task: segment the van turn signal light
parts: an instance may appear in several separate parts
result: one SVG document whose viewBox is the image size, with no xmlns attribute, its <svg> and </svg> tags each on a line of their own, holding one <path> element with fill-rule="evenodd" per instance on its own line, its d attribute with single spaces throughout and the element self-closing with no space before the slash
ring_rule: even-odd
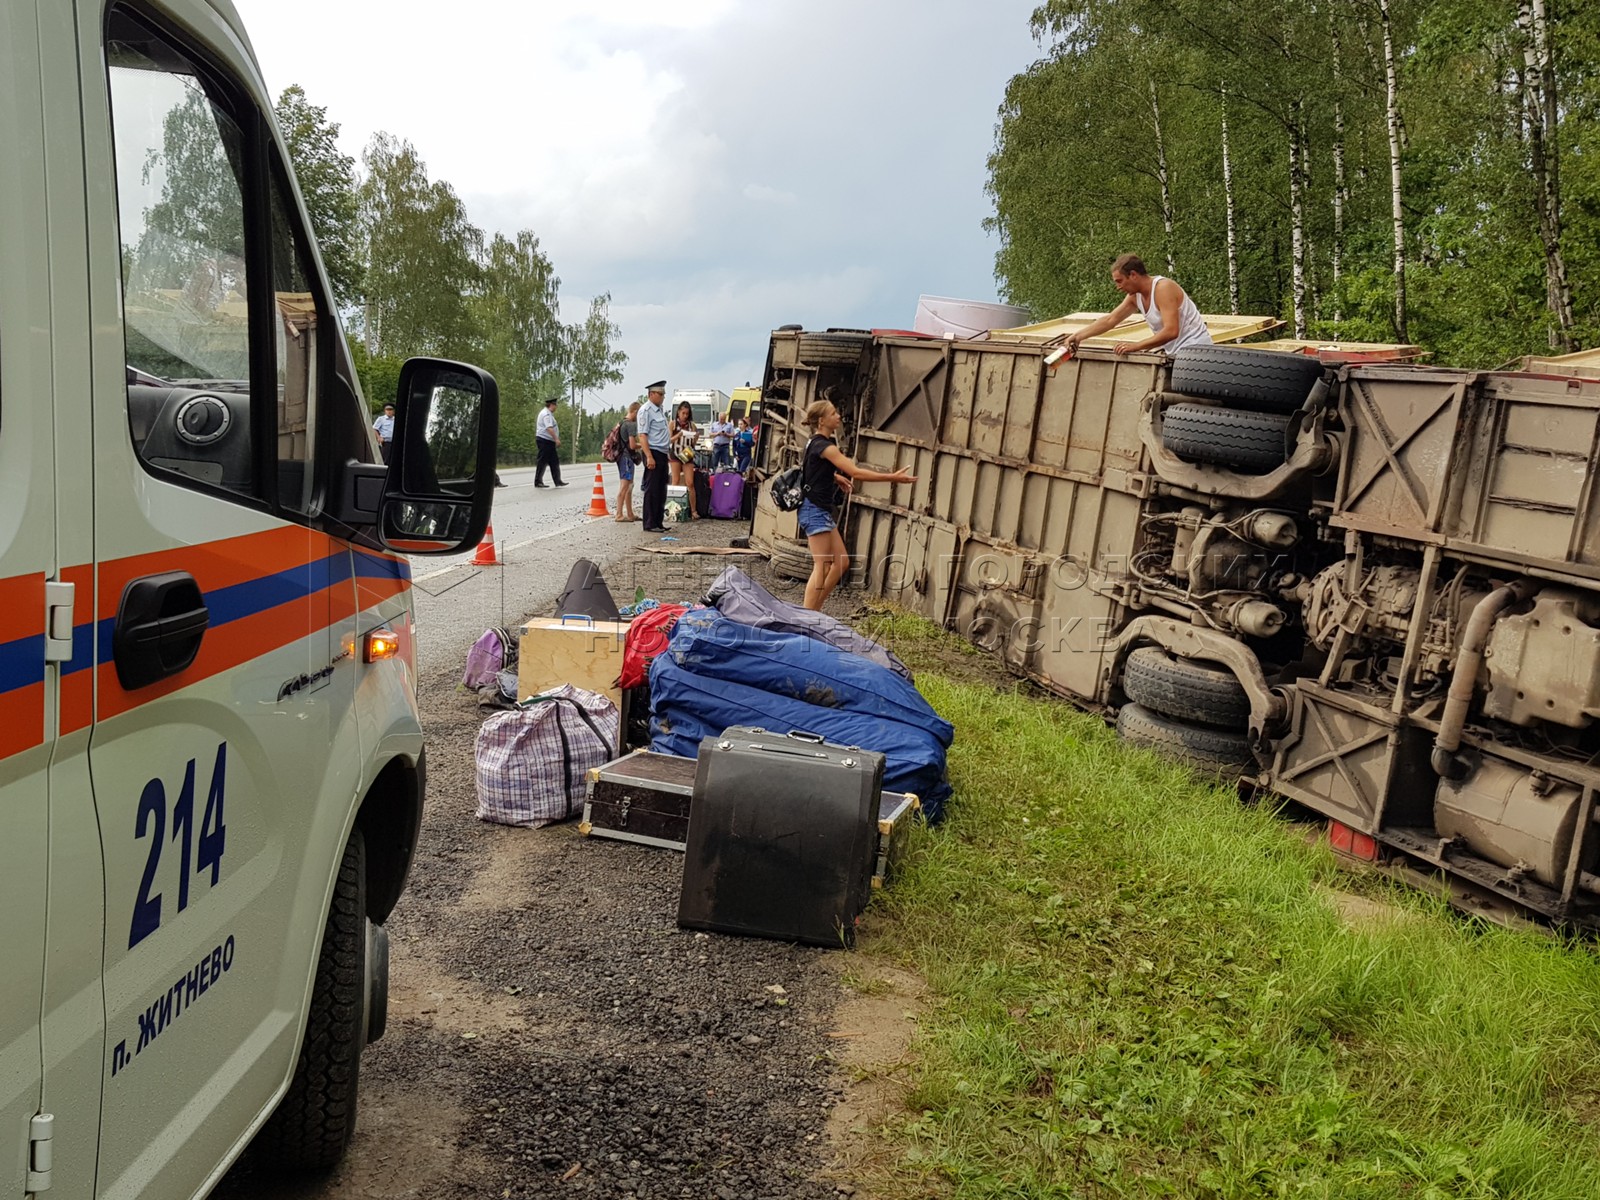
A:
<svg viewBox="0 0 1600 1200">
<path fill-rule="evenodd" d="M 364 662 L 373 663 L 394 657 L 399 653 L 399 639 L 395 632 L 385 627 L 369 632 L 365 637 Z"/>
</svg>

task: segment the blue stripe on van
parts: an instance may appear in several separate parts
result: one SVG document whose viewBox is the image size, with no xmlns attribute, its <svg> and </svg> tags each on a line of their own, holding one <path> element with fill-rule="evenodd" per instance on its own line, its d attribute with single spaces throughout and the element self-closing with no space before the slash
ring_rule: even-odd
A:
<svg viewBox="0 0 1600 1200">
<path fill-rule="evenodd" d="M 0 644 L 0 694 L 42 682 L 45 674 L 45 640 L 43 632 Z"/>
<path fill-rule="evenodd" d="M 399 580 L 409 580 L 411 576 L 411 568 L 409 563 L 405 561 L 380 557 L 353 547 L 354 570 L 355 576 L 370 578 L 387 578 Z"/>
<path fill-rule="evenodd" d="M 210 615 L 208 632 L 230 623 L 321 592 L 333 585 L 350 580 L 350 555 L 342 549 L 326 557 L 301 566 L 205 593 L 203 598 Z M 115 617 L 99 621 L 96 633 L 100 663 L 114 662 L 113 647 Z M 75 638 L 74 663 L 79 659 Z"/>
</svg>

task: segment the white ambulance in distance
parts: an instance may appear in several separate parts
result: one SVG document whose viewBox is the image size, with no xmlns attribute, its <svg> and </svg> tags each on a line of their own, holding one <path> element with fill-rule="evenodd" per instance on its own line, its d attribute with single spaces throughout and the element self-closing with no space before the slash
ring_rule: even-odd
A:
<svg viewBox="0 0 1600 1200">
<path fill-rule="evenodd" d="M 403 888 L 420 824 L 425 756 L 415 700 L 409 553 L 452 552 L 476 542 L 489 514 L 498 413 L 495 381 L 471 366 L 414 358 L 402 373 L 391 465 L 382 464 L 310 229 L 242 24 L 226 0 L 0 0 L 0 964 L 0 1197 L 179 1199 L 206 1194 L 253 1137 L 285 1165 L 329 1166 L 353 1133 L 360 1049 L 382 1032 L 386 999 L 386 920 Z"/>
</svg>

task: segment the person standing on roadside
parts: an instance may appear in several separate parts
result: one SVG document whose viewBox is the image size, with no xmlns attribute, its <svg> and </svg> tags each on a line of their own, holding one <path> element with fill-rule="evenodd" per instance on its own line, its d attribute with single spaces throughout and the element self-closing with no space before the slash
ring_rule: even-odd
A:
<svg viewBox="0 0 1600 1200">
<path fill-rule="evenodd" d="M 852 487 L 853 481 L 904 483 L 914 482 L 916 478 L 905 471 L 883 472 L 859 466 L 839 449 L 834 437 L 843 419 L 828 399 L 819 399 L 807 407 L 802 423 L 813 431 L 803 456 L 803 500 L 797 514 L 799 527 L 806 537 L 813 557 L 813 571 L 805 587 L 804 607 L 819 611 L 848 569 L 850 561 L 833 511 Z"/>
<path fill-rule="evenodd" d="M 373 428 L 378 439 L 382 461 L 387 464 L 390 460 L 391 446 L 394 430 L 396 408 L 393 403 L 386 403 L 381 414 L 373 423 Z"/>
<path fill-rule="evenodd" d="M 639 520 L 634 511 L 633 502 L 633 484 L 637 451 L 638 433 L 637 415 L 642 404 L 636 400 L 628 409 L 619 431 L 620 446 L 616 465 L 620 481 L 615 521 L 630 522 Z"/>
<path fill-rule="evenodd" d="M 539 415 L 536 426 L 536 439 L 537 461 L 535 480 L 535 487 L 546 487 L 543 477 L 548 466 L 554 487 L 567 486 L 561 477 L 559 459 L 560 438 L 555 412 L 559 398 L 553 397 L 546 400 L 544 409 Z"/>
<path fill-rule="evenodd" d="M 671 443 L 670 420 L 663 408 L 666 380 L 648 384 L 645 404 L 639 410 L 637 416 L 637 442 L 643 455 L 644 473 L 642 504 L 642 524 L 645 532 L 665 533 L 664 513 Z"/>
<path fill-rule="evenodd" d="M 1069 353 L 1075 353 L 1084 341 L 1114 328 L 1134 315 L 1143 316 L 1152 331 L 1151 336 L 1139 341 L 1119 341 L 1114 348 L 1117 355 L 1160 349 L 1169 355 L 1187 346 L 1212 344 L 1210 334 L 1194 302 L 1174 280 L 1149 274 L 1142 259 L 1134 254 L 1123 254 L 1112 263 L 1111 282 L 1124 296 L 1123 301 L 1110 313 L 1062 340 Z"/>
<path fill-rule="evenodd" d="M 720 414 L 714 414 L 708 431 L 712 441 L 712 455 L 711 468 L 712 472 L 732 468 L 732 446 L 736 428 L 727 412 Z"/>
<path fill-rule="evenodd" d="M 690 519 L 699 519 L 695 486 L 696 454 L 700 438 L 700 429 L 694 424 L 692 407 L 688 401 L 683 401 L 678 404 L 671 429 L 672 447 L 672 463 L 671 478 L 672 486 L 685 486 L 690 512 Z"/>
<path fill-rule="evenodd" d="M 740 418 L 733 442 L 733 450 L 735 461 L 735 470 L 742 475 L 749 470 L 754 446 L 754 435 L 749 426 L 748 418 Z"/>
</svg>

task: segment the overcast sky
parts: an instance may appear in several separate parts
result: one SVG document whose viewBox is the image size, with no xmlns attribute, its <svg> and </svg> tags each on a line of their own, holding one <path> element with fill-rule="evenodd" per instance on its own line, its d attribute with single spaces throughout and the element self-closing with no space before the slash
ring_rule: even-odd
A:
<svg viewBox="0 0 1600 1200">
<path fill-rule="evenodd" d="M 790 321 L 813 327 L 909 327 L 919 293 L 994 301 L 994 239 L 984 232 L 986 160 L 1006 82 L 1038 56 L 1027 25 L 1036 0 L 521 0 L 386 0 L 236 0 L 273 95 L 295 82 L 340 125 L 344 151 L 356 156 L 377 129 L 413 142 L 432 175 L 454 185 L 475 224 L 489 232 L 533 229 L 558 270 L 566 319 L 580 318 L 591 296 L 608 290 L 629 361 L 624 384 L 592 397 L 590 406 L 626 401 L 663 375 L 672 387 L 729 389 L 761 378 L 768 331 Z"/>
</svg>

